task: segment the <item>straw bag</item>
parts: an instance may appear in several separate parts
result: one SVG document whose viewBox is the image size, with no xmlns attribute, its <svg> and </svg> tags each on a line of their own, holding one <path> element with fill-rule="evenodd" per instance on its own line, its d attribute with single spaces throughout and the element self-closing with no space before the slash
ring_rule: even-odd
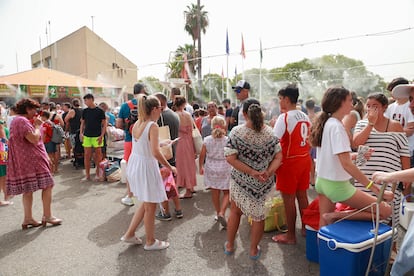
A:
<svg viewBox="0 0 414 276">
<path fill-rule="evenodd" d="M 193 120 L 193 126 L 192 135 L 195 152 L 197 155 L 200 154 L 202 148 L 203 142 L 202 137 Z"/>
<path fill-rule="evenodd" d="M 286 221 L 286 216 L 284 204 L 282 198 L 278 196 L 274 196 L 265 202 L 265 206 L 266 212 L 265 219 L 264 232 L 269 232 L 277 230 L 280 232 L 287 232 Z M 252 220 L 249 216 L 248 220 L 250 224 L 252 224 Z"/>
<path fill-rule="evenodd" d="M 159 141 L 160 143 L 167 140 L 170 141 L 171 139 L 169 126 L 168 125 L 164 125 L 163 117 L 161 114 L 161 122 L 162 126 L 159 127 Z M 167 160 L 171 159 L 173 156 L 172 145 L 170 142 L 168 145 L 160 147 L 161 152 Z"/>
</svg>

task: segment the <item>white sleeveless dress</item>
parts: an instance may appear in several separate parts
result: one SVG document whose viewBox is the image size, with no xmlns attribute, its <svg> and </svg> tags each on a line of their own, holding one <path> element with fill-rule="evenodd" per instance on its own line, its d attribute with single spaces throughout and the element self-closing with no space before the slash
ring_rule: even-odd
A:
<svg viewBox="0 0 414 276">
<path fill-rule="evenodd" d="M 160 172 L 158 162 L 152 153 L 149 138 L 149 130 L 152 124 L 156 122 L 148 122 L 142 134 L 139 139 L 132 137 L 132 151 L 127 166 L 127 177 L 132 193 L 136 196 L 138 200 L 146 202 L 159 203 L 167 200 L 167 198 Z"/>
</svg>

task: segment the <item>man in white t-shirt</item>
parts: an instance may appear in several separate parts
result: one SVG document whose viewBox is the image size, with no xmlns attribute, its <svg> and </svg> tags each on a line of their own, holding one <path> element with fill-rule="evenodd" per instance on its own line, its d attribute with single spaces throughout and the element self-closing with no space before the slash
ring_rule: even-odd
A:
<svg viewBox="0 0 414 276">
<path fill-rule="evenodd" d="M 408 139 L 410 153 L 411 159 L 411 167 L 414 167 L 414 160 L 413 156 L 414 148 L 414 116 L 410 109 L 410 104 L 409 100 L 408 95 L 404 94 L 398 94 L 392 93 L 393 98 L 397 101 L 389 105 L 384 115 L 386 117 L 400 122 Z M 392 91 L 395 86 L 399 85 L 404 85 L 409 84 L 408 80 L 400 77 L 392 80 L 387 87 L 387 90 Z"/>
<path fill-rule="evenodd" d="M 234 109 L 233 110 L 232 117 L 230 120 L 231 123 L 235 125 L 241 125 L 245 123 L 245 121 L 242 110 L 243 110 L 243 104 L 249 97 L 250 85 L 247 81 L 243 80 L 239 80 L 235 86 L 232 86 L 232 88 L 236 94 L 236 97 L 240 102 L 239 106 Z"/>
</svg>

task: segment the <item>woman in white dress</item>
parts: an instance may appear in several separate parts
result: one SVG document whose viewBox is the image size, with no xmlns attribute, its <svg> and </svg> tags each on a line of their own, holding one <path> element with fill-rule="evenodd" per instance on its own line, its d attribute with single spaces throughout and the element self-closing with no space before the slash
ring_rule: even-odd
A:
<svg viewBox="0 0 414 276">
<path fill-rule="evenodd" d="M 159 132 L 157 122 L 160 116 L 162 109 L 159 101 L 156 97 L 142 95 L 138 100 L 139 119 L 132 129 L 132 151 L 127 168 L 127 177 L 131 190 L 138 200 L 143 201 L 143 204 L 136 211 L 133 217 L 126 233 L 122 236 L 121 240 L 127 243 L 138 244 L 142 244 L 142 240 L 135 236 L 135 232 L 141 221 L 144 220 L 146 239 L 145 250 L 160 250 L 168 247 L 169 243 L 165 241 L 159 241 L 154 238 L 155 218 L 156 204 L 167 200 L 166 194 L 159 168 L 158 162 L 176 174 L 176 168 L 171 166 L 160 151 L 158 135 Z"/>
</svg>

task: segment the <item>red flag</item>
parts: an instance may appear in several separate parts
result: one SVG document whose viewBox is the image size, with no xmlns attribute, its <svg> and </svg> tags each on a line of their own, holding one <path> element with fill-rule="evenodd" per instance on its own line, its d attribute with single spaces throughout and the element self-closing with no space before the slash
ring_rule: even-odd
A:
<svg viewBox="0 0 414 276">
<path fill-rule="evenodd" d="M 246 58 L 245 51 L 245 49 L 243 36 L 242 34 L 242 41 L 241 50 L 241 54 L 244 59 Z"/>
<path fill-rule="evenodd" d="M 189 80 L 188 71 L 189 66 L 188 64 L 187 55 L 185 54 L 183 54 L 183 58 L 184 62 L 183 67 L 181 72 L 180 77 L 187 80 L 188 78 Z"/>
</svg>

